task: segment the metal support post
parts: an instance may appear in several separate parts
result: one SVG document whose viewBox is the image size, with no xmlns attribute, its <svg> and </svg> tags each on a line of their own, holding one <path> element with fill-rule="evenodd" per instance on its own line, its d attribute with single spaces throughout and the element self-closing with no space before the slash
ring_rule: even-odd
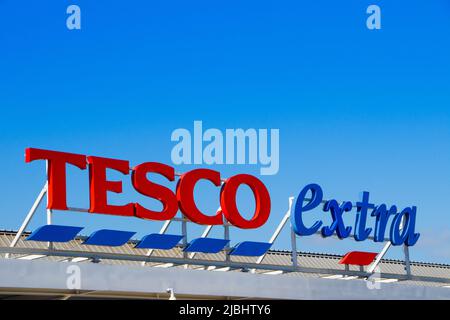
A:
<svg viewBox="0 0 450 320">
<path fill-rule="evenodd" d="M 291 238 L 292 256 L 292 261 L 293 269 L 296 270 L 298 266 L 298 262 L 297 260 L 298 256 L 297 247 L 297 242 L 296 244 L 297 237 L 291 225 Z"/>
<path fill-rule="evenodd" d="M 389 250 L 391 248 L 392 244 L 389 240 L 384 246 L 382 250 L 377 256 L 374 262 L 368 267 L 367 272 L 370 273 L 374 273 L 381 261 Z M 408 271 L 410 263 L 409 262 L 409 249 L 407 254 L 406 250 L 405 253 L 405 268 L 407 273 L 409 272 L 410 274 L 410 270 Z M 404 216 L 400 224 L 400 230 L 403 230 L 405 220 Z"/>
<path fill-rule="evenodd" d="M 36 199 L 33 205 L 24 220 L 22 224 L 10 245 L 11 248 L 16 246 L 32 218 L 47 192 L 48 188 L 48 183 L 46 182 L 40 193 Z M 11 257 L 9 253 L 8 252 L 5 256 L 7 258 Z"/>
<path fill-rule="evenodd" d="M 201 237 L 201 238 L 205 238 L 208 237 L 208 236 L 211 231 L 213 227 L 212 225 L 208 226 L 207 226 L 204 231 Z M 189 255 L 189 259 L 193 259 L 195 257 L 197 253 L 194 252 Z"/>
<path fill-rule="evenodd" d="M 224 218 L 224 239 L 229 241 L 230 239 L 230 229 L 228 221 Z M 225 259 L 227 262 L 230 261 L 230 255 L 228 254 L 230 251 L 230 243 L 227 243 L 226 247 L 225 248 L 226 253 L 225 254 Z"/>
<path fill-rule="evenodd" d="M 183 216 L 183 219 L 181 223 L 181 226 L 183 238 L 182 242 L 183 244 L 183 249 L 185 249 L 186 248 L 188 244 L 187 231 L 187 218 Z M 188 254 L 187 252 L 183 252 L 183 257 L 184 259 L 188 259 Z"/>
<path fill-rule="evenodd" d="M 52 223 L 52 211 L 51 209 L 47 209 L 47 225 L 51 225 Z M 48 249 L 51 250 L 53 249 L 53 244 L 52 242 L 48 242 Z"/>
<path fill-rule="evenodd" d="M 409 247 L 405 245 L 404 244 L 403 249 L 405 257 L 405 270 L 408 277 L 411 277 L 412 273 L 411 272 L 411 266 L 410 262 Z"/>
<path fill-rule="evenodd" d="M 281 233 L 286 224 L 289 220 L 291 213 L 294 197 L 289 197 L 288 202 L 289 202 L 288 207 L 288 209 L 282 220 L 276 229 L 269 241 L 270 245 L 274 243 Z M 257 259 L 256 264 L 261 264 L 267 254 L 267 252 L 261 256 Z M 256 269 L 252 269 L 251 272 L 254 273 L 256 272 Z"/>
<path fill-rule="evenodd" d="M 168 229 L 171 223 L 171 220 L 169 220 L 165 222 L 159 233 L 160 234 L 164 234 Z M 146 256 L 151 257 L 155 249 L 151 249 L 147 252 Z M 145 260 L 144 262 L 141 263 L 142 266 L 145 266 L 146 264 Z"/>
</svg>

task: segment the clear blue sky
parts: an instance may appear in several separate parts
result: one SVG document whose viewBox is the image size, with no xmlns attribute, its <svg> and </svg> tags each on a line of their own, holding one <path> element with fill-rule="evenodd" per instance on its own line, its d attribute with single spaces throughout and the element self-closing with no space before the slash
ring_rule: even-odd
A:
<svg viewBox="0 0 450 320">
<path fill-rule="evenodd" d="M 43 184 L 45 177 L 45 163 L 25 164 L 23 156 L 25 147 L 36 147 L 131 160 L 132 165 L 149 160 L 170 163 L 171 133 L 176 128 L 192 128 L 193 120 L 202 120 L 206 128 L 279 128 L 281 139 L 280 170 L 278 176 L 262 177 L 271 192 L 273 208 L 270 220 L 260 231 L 233 232 L 235 242 L 242 239 L 266 241 L 287 208 L 288 196 L 297 194 L 307 183 L 321 183 L 327 198 L 356 201 L 361 191 L 370 191 L 373 202 L 418 207 L 417 229 L 423 236 L 411 252 L 412 259 L 450 263 L 450 89 L 450 2 L 446 0 L 420 1 L 137 1 L 24 1 L 0 0 L 0 103 L 1 193 L 0 228 L 17 229 Z M 141 235 L 158 230 L 161 223 L 104 216 L 59 212 L 54 223 L 85 226 L 85 234 L 102 227 L 136 231 Z M 366 242 L 327 240 L 314 237 L 298 239 L 298 248 L 304 251 L 344 253 L 354 249 L 379 250 L 382 246 Z M 69 202 L 75 206 L 88 206 L 87 173 L 69 169 Z M 65 27 L 66 9 L 69 4 L 78 4 L 82 11 L 82 31 L 70 31 Z M 370 31 L 365 27 L 366 7 L 376 3 L 382 8 L 382 30 Z M 258 174 L 256 167 L 231 166 L 217 168 L 226 176 L 242 172 Z M 111 198 L 118 203 L 139 197 L 129 188 L 129 178 L 124 178 L 126 195 Z M 205 210 L 214 208 L 219 195 L 206 184 L 213 196 L 199 200 Z M 289 249 L 289 236 L 285 232 L 275 248 Z M 44 212 L 41 208 L 30 229 L 45 223 Z M 393 249 L 389 257 L 401 258 L 401 249 Z M 200 235 L 201 229 L 192 226 L 192 236 Z M 349 222 L 353 222 L 354 214 L 349 214 Z M 221 236 L 219 227 L 214 235 Z"/>
</svg>

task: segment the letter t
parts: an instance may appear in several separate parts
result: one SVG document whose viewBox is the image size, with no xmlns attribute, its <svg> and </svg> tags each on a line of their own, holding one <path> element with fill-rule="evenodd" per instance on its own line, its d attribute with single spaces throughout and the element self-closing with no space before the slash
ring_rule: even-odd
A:
<svg viewBox="0 0 450 320">
<path fill-rule="evenodd" d="M 37 160 L 47 160 L 48 164 L 48 202 L 47 209 L 64 210 L 68 210 L 66 199 L 66 164 L 69 163 L 83 170 L 87 168 L 86 157 L 87 156 L 83 155 L 46 150 L 30 148 L 26 148 L 25 161 L 27 163 Z"/>
</svg>

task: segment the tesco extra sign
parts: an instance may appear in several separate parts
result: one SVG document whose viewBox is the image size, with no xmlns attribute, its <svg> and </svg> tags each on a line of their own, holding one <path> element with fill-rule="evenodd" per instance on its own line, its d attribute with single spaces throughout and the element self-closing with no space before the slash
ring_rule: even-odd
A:
<svg viewBox="0 0 450 320">
<path fill-rule="evenodd" d="M 192 222 L 203 225 L 222 225 L 225 219 L 234 226 L 243 229 L 256 229 L 267 223 L 271 210 L 271 201 L 269 192 L 263 182 L 256 177 L 248 174 L 239 174 L 222 181 L 220 172 L 208 169 L 196 169 L 180 175 L 175 191 L 147 179 L 147 173 L 158 174 L 173 182 L 176 177 L 175 170 L 172 166 L 155 162 L 146 162 L 130 168 L 129 161 L 33 148 L 27 148 L 26 153 L 26 163 L 38 160 L 46 160 L 48 164 L 48 209 L 61 210 L 69 210 L 66 199 L 66 165 L 70 164 L 82 170 L 89 169 L 90 213 L 137 217 L 142 219 L 163 221 L 173 219 L 179 210 Z M 389 207 L 385 204 L 376 205 L 369 202 L 369 192 L 364 192 L 362 200 L 354 204 L 350 201 L 324 200 L 322 188 L 316 184 L 309 184 L 301 190 L 298 196 L 294 211 L 291 217 L 291 225 L 298 236 L 307 236 L 319 233 L 324 237 L 329 237 L 335 234 L 341 239 L 349 238 L 352 233 L 355 241 L 364 241 L 373 233 L 374 242 L 384 242 L 387 234 L 392 244 L 396 246 L 402 245 L 411 246 L 416 244 L 421 235 L 415 232 L 417 208 L 413 206 L 400 210 L 394 205 Z M 122 181 L 107 181 L 107 170 L 114 170 L 126 175 L 131 174 L 131 181 L 134 188 L 138 193 L 160 201 L 164 208 L 160 211 L 153 211 L 136 202 L 122 205 L 112 205 L 108 203 L 107 196 L 108 192 L 122 193 Z M 207 215 L 200 211 L 195 202 L 194 195 L 195 186 L 201 180 L 208 180 L 220 189 L 220 210 L 214 215 Z M 247 185 L 252 191 L 255 203 L 255 212 L 250 220 L 245 219 L 239 212 L 236 202 L 236 195 L 240 185 Z M 331 215 L 332 223 L 328 226 L 319 218 L 311 225 L 306 225 L 303 215 L 318 208 Z M 353 210 L 356 207 L 356 214 L 354 227 L 345 224 L 343 215 Z M 375 218 L 375 228 L 368 227 L 367 222 L 369 215 Z"/>
</svg>

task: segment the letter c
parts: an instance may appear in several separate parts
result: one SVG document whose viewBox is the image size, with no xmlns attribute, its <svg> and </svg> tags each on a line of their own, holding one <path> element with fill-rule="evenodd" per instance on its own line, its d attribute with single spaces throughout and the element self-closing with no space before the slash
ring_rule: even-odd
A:
<svg viewBox="0 0 450 320">
<path fill-rule="evenodd" d="M 176 189 L 176 194 L 180 209 L 185 216 L 193 222 L 202 225 L 219 225 L 223 224 L 223 218 L 221 210 L 215 216 L 208 216 L 203 214 L 198 208 L 195 203 L 194 196 L 194 190 L 195 186 L 199 180 L 204 179 L 212 182 L 216 187 L 221 185 L 220 173 L 216 171 L 207 169 L 197 169 L 186 173 L 181 176 Z"/>
</svg>

